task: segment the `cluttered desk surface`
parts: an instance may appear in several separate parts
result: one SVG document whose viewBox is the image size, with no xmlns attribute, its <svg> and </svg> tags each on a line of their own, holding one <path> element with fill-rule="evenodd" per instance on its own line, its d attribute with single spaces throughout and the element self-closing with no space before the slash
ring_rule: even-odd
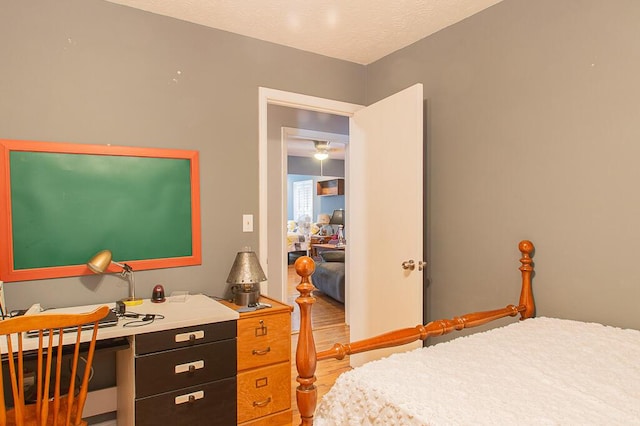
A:
<svg viewBox="0 0 640 426">
<path fill-rule="evenodd" d="M 203 324 L 235 320 L 239 317 L 239 313 L 203 294 L 196 294 L 174 299 L 170 297 L 163 303 L 153 303 L 148 299 L 143 300 L 142 304 L 126 308 L 128 314 L 140 314 L 139 318 L 129 317 L 120 317 L 115 325 L 99 329 L 97 339 L 102 340 L 129 336 Z M 38 315 L 43 315 L 55 313 L 74 313 L 89 312 L 106 305 L 113 309 L 116 303 L 107 303 L 46 310 Z M 23 350 L 38 349 L 38 338 L 24 338 L 23 343 Z M 75 333 L 64 333 L 64 339 L 70 343 L 75 343 Z M 0 353 L 7 353 L 6 339 L 0 339 Z M 91 341 L 91 331 L 82 331 L 82 341 Z M 153 316 L 153 319 L 141 320 L 145 315 Z"/>
</svg>

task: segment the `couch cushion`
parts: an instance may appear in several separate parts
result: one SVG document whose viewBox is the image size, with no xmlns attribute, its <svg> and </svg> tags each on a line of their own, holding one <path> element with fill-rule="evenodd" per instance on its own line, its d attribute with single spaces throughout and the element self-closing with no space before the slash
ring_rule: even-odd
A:
<svg viewBox="0 0 640 426">
<path fill-rule="evenodd" d="M 344 263 L 345 261 L 345 251 L 343 250 L 327 250 L 329 251 L 324 251 L 320 252 L 320 256 L 324 262 L 340 262 Z"/>
<path fill-rule="evenodd" d="M 325 294 L 342 303 L 345 301 L 345 264 L 341 262 L 325 262 L 316 264 L 315 271 L 311 277 L 312 284 L 320 291 Z"/>
</svg>

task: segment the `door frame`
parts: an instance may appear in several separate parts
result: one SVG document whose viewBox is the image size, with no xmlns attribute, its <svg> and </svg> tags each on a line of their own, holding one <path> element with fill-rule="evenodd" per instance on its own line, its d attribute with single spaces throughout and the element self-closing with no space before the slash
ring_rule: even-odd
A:
<svg viewBox="0 0 640 426">
<path fill-rule="evenodd" d="M 365 106 L 328 99 L 262 87 L 259 87 L 259 164 L 258 168 L 259 184 L 259 217 L 258 222 L 259 232 L 258 236 L 259 258 L 268 277 L 269 257 L 276 265 L 280 264 L 284 265 L 284 252 L 268 254 L 268 234 L 267 230 L 268 216 L 268 155 L 268 118 L 267 113 L 268 105 L 278 105 L 303 110 L 322 112 L 335 115 L 351 117 L 356 112 Z M 286 282 L 270 286 L 268 281 L 261 287 L 264 293 L 282 300 L 286 300 Z M 358 190 L 349 184 L 349 163 L 358 159 L 352 159 L 345 162 L 345 183 L 347 192 Z M 281 173 L 282 182 L 280 186 L 281 190 L 278 199 L 281 202 L 286 202 L 286 174 Z M 348 307 L 349 297 L 347 293 L 345 303 L 345 318 L 348 323 Z M 347 144 L 345 156 L 348 160 L 351 143 Z M 281 220 L 282 224 L 281 235 L 285 231 L 285 223 Z M 347 262 L 345 272 L 349 277 L 349 266 Z M 345 208 L 348 222 L 348 199 Z"/>
</svg>

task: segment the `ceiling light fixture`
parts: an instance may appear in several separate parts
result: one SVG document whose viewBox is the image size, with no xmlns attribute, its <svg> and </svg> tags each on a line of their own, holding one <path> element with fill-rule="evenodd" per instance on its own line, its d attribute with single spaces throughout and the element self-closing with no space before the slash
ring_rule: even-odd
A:
<svg viewBox="0 0 640 426">
<path fill-rule="evenodd" d="M 327 141 L 314 141 L 314 146 L 315 144 L 316 151 L 314 154 L 314 158 L 321 161 L 328 159 L 329 155 L 328 153 L 329 147 L 329 142 Z"/>
<path fill-rule="evenodd" d="M 321 161 L 327 159 L 329 155 L 328 154 L 326 151 L 319 151 L 314 154 L 314 158 Z"/>
</svg>

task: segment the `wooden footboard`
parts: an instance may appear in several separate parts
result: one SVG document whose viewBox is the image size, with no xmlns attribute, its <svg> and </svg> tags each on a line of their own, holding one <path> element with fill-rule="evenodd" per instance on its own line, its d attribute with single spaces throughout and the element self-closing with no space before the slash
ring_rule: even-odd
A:
<svg viewBox="0 0 640 426">
<path fill-rule="evenodd" d="M 509 305 L 504 308 L 488 311 L 471 313 L 450 319 L 433 320 L 427 324 L 393 331 L 374 337 L 346 344 L 337 343 L 330 349 L 317 353 L 312 332 L 311 309 L 315 299 L 311 294 L 314 288 L 309 279 L 316 267 L 312 259 L 306 256 L 298 259 L 295 263 L 295 270 L 302 279 L 296 288 L 300 294 L 296 301 L 300 308 L 300 332 L 296 352 L 297 380 L 299 384 L 296 390 L 297 403 L 301 417 L 301 425 L 312 425 L 317 402 L 317 390 L 315 386 L 315 374 L 317 361 L 330 358 L 341 359 L 346 356 L 371 350 L 402 345 L 433 336 L 443 335 L 458 330 L 478 326 L 503 317 L 520 315 L 521 320 L 532 317 L 535 311 L 531 285 L 531 278 L 533 270 L 531 255 L 534 249 L 533 243 L 527 240 L 519 242 L 519 249 L 522 254 L 520 270 L 522 275 L 521 292 L 518 305 Z"/>
</svg>

